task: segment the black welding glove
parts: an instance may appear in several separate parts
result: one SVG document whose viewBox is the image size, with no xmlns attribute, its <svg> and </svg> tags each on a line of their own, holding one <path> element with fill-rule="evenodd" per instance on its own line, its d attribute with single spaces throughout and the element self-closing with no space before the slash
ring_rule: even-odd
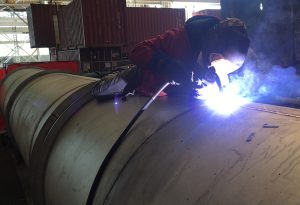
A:
<svg viewBox="0 0 300 205">
<path fill-rule="evenodd" d="M 101 78 L 93 88 L 92 91 L 93 96 L 99 101 L 115 98 L 113 97 L 117 96 L 121 96 L 119 97 L 125 96 L 129 93 L 133 92 L 138 86 L 140 82 L 141 76 L 141 74 L 140 69 L 135 66 L 130 68 L 123 70 L 113 72 Z"/>
<path fill-rule="evenodd" d="M 169 56 L 163 52 L 161 51 L 156 51 L 153 56 L 150 63 L 150 66 L 155 74 L 166 76 L 169 82 L 174 81 L 181 84 L 187 83 L 191 81 L 191 71 L 188 71 L 185 66 L 183 62 L 174 59 Z"/>
<path fill-rule="evenodd" d="M 222 85 L 219 77 L 216 72 L 215 68 L 212 66 L 208 68 L 205 71 L 204 77 L 202 78 L 202 82 L 205 87 L 206 85 L 207 84 L 212 84 L 216 83 L 220 90 L 222 90 Z"/>
<path fill-rule="evenodd" d="M 194 93 L 196 98 L 199 99 L 206 99 L 210 96 L 219 93 L 221 90 L 222 92 L 222 87 L 220 79 L 215 70 L 214 67 L 210 67 L 206 69 L 205 69 L 203 74 L 201 78 L 199 78 L 199 81 L 194 85 L 194 89 L 196 92 Z"/>
</svg>

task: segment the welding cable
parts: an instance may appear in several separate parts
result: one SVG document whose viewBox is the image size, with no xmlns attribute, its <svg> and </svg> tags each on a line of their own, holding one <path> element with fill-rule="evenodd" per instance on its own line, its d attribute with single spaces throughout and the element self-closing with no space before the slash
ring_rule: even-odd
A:
<svg viewBox="0 0 300 205">
<path fill-rule="evenodd" d="M 99 169 L 91 188 L 87 201 L 86 205 L 92 205 L 97 189 L 98 186 L 106 168 L 109 162 L 119 147 L 125 139 L 129 131 L 135 123 L 143 113 L 153 102 L 158 96 L 161 92 L 165 90 L 169 85 L 175 85 L 177 84 L 173 81 L 174 82 L 169 82 L 165 83 L 162 87 L 158 89 L 156 93 L 142 106 L 131 120 L 120 136 L 113 145 L 107 155 L 104 159 Z"/>
</svg>

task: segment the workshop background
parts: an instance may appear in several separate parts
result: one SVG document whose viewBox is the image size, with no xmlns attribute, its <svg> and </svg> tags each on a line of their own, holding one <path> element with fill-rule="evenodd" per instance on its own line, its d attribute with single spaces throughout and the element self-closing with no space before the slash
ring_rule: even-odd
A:
<svg viewBox="0 0 300 205">
<path fill-rule="evenodd" d="M 145 39 L 153 37 L 171 28 L 182 27 L 187 19 L 195 15 L 208 15 L 220 18 L 235 17 L 242 19 L 246 23 L 251 44 L 251 48 L 244 66 L 245 84 L 245 93 L 253 92 L 263 96 L 256 101 L 259 102 L 292 107 L 296 109 L 300 107 L 300 1 L 295 0 L 144 0 L 6 0 L 0 0 L 0 78 L 2 82 L 6 76 L 14 71 L 23 67 L 37 67 L 47 70 L 58 70 L 80 75 L 77 80 L 83 85 L 89 82 L 82 76 L 91 73 L 101 77 L 115 70 L 127 68 L 132 65 L 128 59 L 128 54 L 135 44 Z M 10 130 L 6 123 L 7 115 L 0 112 L 0 205 L 55 204 L 74 204 L 67 201 L 77 202 L 71 193 L 56 193 L 55 191 L 44 194 L 42 190 L 31 188 L 32 178 L 28 169 L 29 159 L 24 158 L 10 132 L 28 132 L 17 126 L 13 128 L 21 130 Z M 173 186 L 158 184 L 161 195 L 156 198 L 150 194 L 144 197 L 152 202 L 146 202 L 136 195 L 144 193 L 142 185 L 145 181 L 137 181 L 141 184 L 130 191 L 130 185 L 121 180 L 113 183 L 117 188 L 111 188 L 110 194 L 104 201 L 108 204 L 159 204 L 176 204 L 175 200 L 165 201 L 161 199 L 166 190 L 160 187 Z M 99 115 L 108 114 L 107 120 L 112 120 L 111 124 L 102 121 L 101 129 L 105 129 L 115 123 L 121 127 L 122 123 L 117 120 L 115 116 L 110 116 L 108 105 L 98 111 Z M 137 172 L 142 173 L 146 172 L 140 164 L 143 159 L 136 159 L 133 168 L 125 170 L 122 176 Z M 43 156 L 40 160 L 52 160 L 52 169 L 61 168 L 62 176 L 65 170 L 77 169 L 68 165 L 55 164 L 55 155 L 52 159 Z M 161 118 L 158 124 L 167 122 L 175 116 L 171 108 L 178 109 L 175 103 L 165 113 L 166 117 L 156 116 Z M 197 203 L 216 204 L 220 202 L 212 195 L 197 199 Z M 293 137 L 297 136 L 297 122 L 291 122 L 291 127 L 286 126 L 282 135 L 294 133 Z M 34 182 L 38 186 L 55 190 L 55 184 L 50 183 L 40 184 L 38 177 Z M 295 145 L 289 140 L 282 148 L 279 144 L 275 151 L 279 152 L 287 146 L 297 146 L 297 140 L 293 138 Z M 190 118 L 179 119 L 171 124 L 174 129 Z M 287 196 L 287 204 L 295 204 L 300 201 L 300 193 L 297 192 L 298 201 L 289 200 L 293 196 Z M 235 127 L 234 123 L 241 123 L 237 119 L 231 123 L 221 121 L 222 126 Z M 156 164 L 150 160 L 146 168 L 151 174 Z M 131 116 L 136 110 L 130 105 L 124 115 Z M 269 119 L 267 115 L 250 114 L 255 119 Z M 102 200 L 100 190 L 94 189 L 95 200 Z M 33 71 L 14 77 L 16 81 L 27 75 L 37 74 Z M 148 149 L 142 154 L 148 159 L 155 150 Z M 291 155 L 291 166 L 297 167 L 298 159 Z M 214 133 L 214 128 L 206 129 L 203 125 L 204 130 L 211 133 L 214 140 L 218 134 Z M 174 164 L 181 155 L 169 147 L 169 152 L 174 151 Z M 191 204 L 192 198 L 186 197 L 179 204 Z M 65 92 L 71 93 L 78 88 L 65 86 Z M 62 186 L 72 186 L 56 175 L 53 179 L 62 180 Z M 281 195 L 279 185 L 277 190 L 267 196 Z M 267 146 L 264 151 L 266 159 L 273 160 L 272 156 L 268 156 Z M 49 84 L 43 85 L 51 87 L 56 82 L 49 77 Z M 267 201 L 260 204 L 280 204 L 280 202 Z M 0 107 L 7 109 L 10 105 L 5 101 Z M 163 177 L 168 167 L 159 169 Z M 141 106 L 145 101 L 137 99 L 135 103 Z M 21 118 L 18 114 L 11 112 L 15 120 Z M 156 126 L 155 121 L 150 115 L 148 120 Z M 72 153 L 76 153 L 76 147 L 72 150 L 61 148 Z M 250 141 L 256 136 L 255 132 L 251 132 Z M 155 141 L 153 146 L 165 146 Z M 234 152 L 223 138 L 222 142 Z M 193 147 L 193 143 L 189 140 L 187 147 Z M 231 177 L 228 184 L 233 183 L 235 176 Z M 189 108 L 185 108 L 175 113 L 185 112 Z M 146 123 L 142 121 L 140 127 L 144 129 Z M 294 115 L 294 112 L 288 111 L 286 115 Z M 207 187 L 214 189 L 214 182 Z M 194 196 L 194 190 L 189 190 L 190 195 Z M 28 108 L 27 113 L 29 117 L 32 111 Z M 226 183 L 224 184 L 219 189 L 226 189 Z M 285 120 L 278 117 L 277 122 L 281 122 Z M 81 192 L 77 195 L 91 196 Z M 279 137 L 281 143 L 280 133 L 272 134 Z M 228 129 L 222 133 L 228 133 L 233 130 Z M 217 177 L 221 172 L 213 171 Z M 82 120 L 89 119 L 82 114 Z M 162 156 L 168 153 L 158 151 Z M 23 100 L 25 105 L 27 101 L 26 95 Z M 143 171 L 135 171 L 135 166 Z M 236 162 L 244 160 L 241 156 Z M 82 178 L 87 177 L 83 174 L 78 176 Z M 252 155 L 254 151 L 250 150 L 248 154 Z M 139 137 L 139 132 L 132 134 Z M 252 185 L 250 192 L 255 192 Z M 297 190 L 296 186 L 288 189 Z M 111 167 L 112 173 L 117 170 Z M 253 120 L 252 125 L 259 122 Z M 0 98 L 5 95 L 0 92 Z M 288 170 L 282 170 L 288 175 Z M 157 187 L 151 187 L 153 192 Z M 153 110 L 158 113 L 156 106 Z M 296 182 L 300 178 L 295 176 Z M 293 180 L 287 176 L 286 180 Z M 246 204 L 256 201 L 250 200 Z M 288 153 L 296 153 L 292 150 Z M 239 191 L 235 190 L 237 196 Z M 40 89 L 41 94 L 44 88 Z M 47 203 L 43 197 L 47 198 Z M 170 127 L 169 132 L 173 131 Z"/>
</svg>

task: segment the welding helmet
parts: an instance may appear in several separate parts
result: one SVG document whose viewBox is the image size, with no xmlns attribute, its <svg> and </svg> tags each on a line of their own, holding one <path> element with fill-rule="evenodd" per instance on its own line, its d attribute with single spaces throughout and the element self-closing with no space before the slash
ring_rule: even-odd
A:
<svg viewBox="0 0 300 205">
<path fill-rule="evenodd" d="M 207 37 L 206 41 L 203 44 L 203 57 L 206 61 L 208 65 L 208 70 L 209 76 L 214 71 L 220 79 L 222 85 L 226 85 L 229 81 L 228 74 L 232 73 L 238 69 L 242 66 L 244 62 L 249 48 L 250 42 L 249 38 L 248 38 L 245 24 L 241 20 L 234 18 L 228 18 L 221 21 L 210 29 L 207 33 L 206 37 Z"/>
</svg>

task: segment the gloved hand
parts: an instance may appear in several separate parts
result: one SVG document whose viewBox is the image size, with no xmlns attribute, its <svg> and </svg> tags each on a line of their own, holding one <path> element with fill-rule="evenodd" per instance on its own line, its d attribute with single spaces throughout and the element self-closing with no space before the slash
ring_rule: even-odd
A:
<svg viewBox="0 0 300 205">
<path fill-rule="evenodd" d="M 198 95 L 198 89 L 202 87 L 198 85 L 198 83 L 190 81 L 191 82 L 183 83 L 182 83 L 179 85 L 170 86 L 167 90 L 167 94 L 173 96 L 182 97 L 186 98 L 193 99 Z"/>
<path fill-rule="evenodd" d="M 132 67 L 130 68 L 110 73 L 99 80 L 92 90 L 92 95 L 98 99 L 98 100 L 111 99 L 115 97 L 116 95 L 120 96 L 124 96 L 131 92 L 133 92 L 136 88 L 139 85 L 141 76 L 140 69 L 136 67 Z"/>
<path fill-rule="evenodd" d="M 204 73 L 204 75 L 202 79 L 203 86 L 204 85 L 211 85 L 216 83 L 216 84 L 221 92 L 223 88 L 223 87 L 222 83 L 217 73 L 216 72 L 215 68 L 212 66 L 210 67 L 208 67 Z"/>
<path fill-rule="evenodd" d="M 220 90 L 218 84 L 215 82 L 209 82 L 205 80 L 202 80 L 202 85 L 197 88 L 196 89 L 196 98 L 204 100 L 216 95 L 218 95 L 219 92 L 220 94 Z"/>
<path fill-rule="evenodd" d="M 179 86 L 175 86 L 174 90 L 176 95 L 187 96 L 185 97 L 200 99 L 206 99 L 210 97 L 211 96 L 218 94 L 220 91 L 218 84 L 217 76 L 214 71 L 213 69 L 207 71 L 205 75 L 197 75 L 197 73 L 194 73 L 193 78 L 193 80 L 185 83 L 183 83 Z"/>
<path fill-rule="evenodd" d="M 186 67 L 183 62 L 174 59 L 169 56 L 163 52 L 161 51 L 156 51 L 152 57 L 151 61 L 150 66 L 153 72 L 159 75 L 163 75 L 167 77 L 169 82 L 174 81 L 181 84 L 183 83 L 187 83 L 191 81 L 191 71 L 189 71 Z"/>
</svg>

